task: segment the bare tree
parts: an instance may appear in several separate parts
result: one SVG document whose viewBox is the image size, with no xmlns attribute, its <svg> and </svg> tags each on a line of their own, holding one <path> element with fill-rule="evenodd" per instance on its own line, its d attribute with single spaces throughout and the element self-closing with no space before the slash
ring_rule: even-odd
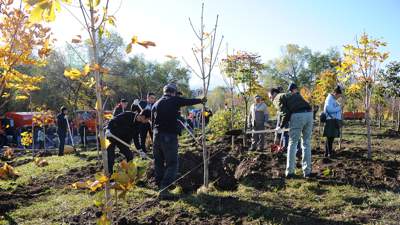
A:
<svg viewBox="0 0 400 225">
<path fill-rule="evenodd" d="M 204 23 L 204 2 L 202 6 L 200 22 L 200 26 L 197 30 L 192 22 L 192 21 L 189 17 L 189 22 L 195 35 L 195 36 L 199 43 L 191 49 L 196 62 L 196 66 L 191 66 L 185 59 L 183 59 L 192 72 L 198 77 L 202 80 L 203 86 L 203 93 L 204 97 L 207 97 L 212 71 L 217 61 L 219 53 L 223 38 L 223 35 L 216 43 L 217 37 L 218 15 L 217 15 L 214 27 L 210 32 L 207 32 Z M 210 154 L 209 153 L 206 146 L 205 121 L 204 113 L 206 108 L 206 104 L 203 104 L 202 109 L 202 147 L 203 151 L 204 171 L 204 186 L 207 188 L 209 184 L 209 174 L 208 167 Z M 193 68 L 197 66 L 197 70 Z"/>
</svg>

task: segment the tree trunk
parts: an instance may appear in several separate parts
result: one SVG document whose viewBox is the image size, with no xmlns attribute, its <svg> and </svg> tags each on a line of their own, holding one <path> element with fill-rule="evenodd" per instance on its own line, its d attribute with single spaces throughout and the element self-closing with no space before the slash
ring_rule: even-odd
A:
<svg viewBox="0 0 400 225">
<path fill-rule="evenodd" d="M 233 88 L 230 88 L 231 94 L 231 122 L 230 127 L 231 125 L 231 130 L 235 129 L 234 128 L 234 115 L 235 111 L 234 106 L 234 93 Z M 234 142 L 235 138 L 233 134 L 231 137 L 231 150 L 234 151 Z"/>
<path fill-rule="evenodd" d="M 245 119 L 244 130 L 243 145 L 245 148 L 247 145 L 247 136 L 246 132 L 248 128 L 247 126 L 248 122 L 248 101 L 246 97 L 244 97 L 245 105 Z"/>
<path fill-rule="evenodd" d="M 397 111 L 398 109 L 397 114 L 397 131 L 400 132 L 400 100 L 398 100 L 398 107 Z"/>
<path fill-rule="evenodd" d="M 102 152 L 103 165 L 104 173 L 108 178 L 110 175 L 108 171 L 108 158 L 105 143 L 105 134 L 103 130 L 104 122 L 104 116 L 102 104 L 102 80 L 98 70 L 94 72 L 96 84 L 96 107 L 97 117 L 99 129 L 100 144 L 100 148 Z M 95 27 L 95 13 L 93 7 L 90 8 L 91 24 L 92 44 L 93 55 L 94 57 L 92 61 L 95 65 L 99 65 L 99 55 L 97 47 L 97 33 Z M 112 216 L 111 212 L 112 202 L 110 190 L 110 184 L 108 180 L 105 185 L 105 203 L 106 207 L 110 208 L 107 213 L 108 219 L 112 222 Z"/>
<path fill-rule="evenodd" d="M 368 155 L 368 159 L 371 159 L 372 153 L 371 136 L 371 129 L 370 112 L 370 91 L 367 86 L 366 88 L 365 105 L 365 117 L 367 128 L 367 143 Z"/>
<path fill-rule="evenodd" d="M 206 110 L 205 109 L 205 104 L 203 104 L 202 113 L 202 145 L 203 151 L 204 169 L 204 185 L 207 189 L 208 188 L 209 182 L 209 153 L 206 147 L 208 146 L 206 146 L 205 127 L 205 116 L 204 114 Z"/>
</svg>

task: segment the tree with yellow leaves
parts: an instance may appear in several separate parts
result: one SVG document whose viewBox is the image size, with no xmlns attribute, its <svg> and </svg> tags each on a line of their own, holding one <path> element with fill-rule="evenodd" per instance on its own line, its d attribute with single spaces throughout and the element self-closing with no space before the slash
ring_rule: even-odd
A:
<svg viewBox="0 0 400 225">
<path fill-rule="evenodd" d="M 381 48 L 386 46 L 386 42 L 376 39 L 374 39 L 364 32 L 358 40 L 357 38 L 355 45 L 348 44 L 344 46 L 344 56 L 343 60 L 337 68 L 339 75 L 339 79 L 345 82 L 351 80 L 356 80 L 361 84 L 364 91 L 364 105 L 367 127 L 367 136 L 368 158 L 371 159 L 371 152 L 372 148 L 371 143 L 371 123 L 370 119 L 371 99 L 372 93 L 378 77 L 381 65 L 388 57 L 389 53 L 381 51 Z"/>
<path fill-rule="evenodd" d="M 50 47 L 52 40 L 50 34 L 50 28 L 45 27 L 39 23 L 34 23 L 29 20 L 29 11 L 22 8 L 14 8 L 13 0 L 0 0 L 0 30 L 1 34 L 0 51 L 0 108 L 2 108 L 5 104 L 11 100 L 26 100 L 31 92 L 39 89 L 38 84 L 43 80 L 42 76 L 30 74 L 26 74 L 20 70 L 21 66 L 44 66 L 46 62 L 45 59 L 50 52 Z"/>
<path fill-rule="evenodd" d="M 76 15 L 73 16 L 85 30 L 87 33 L 90 45 L 90 62 L 81 69 L 70 69 L 65 71 L 64 75 L 72 79 L 74 79 L 91 74 L 95 82 L 93 86 L 96 94 L 96 100 L 97 122 L 99 129 L 100 146 L 102 154 L 104 172 L 108 177 L 108 163 L 105 134 L 103 129 L 104 125 L 104 115 L 102 95 L 104 91 L 103 76 L 107 73 L 107 69 L 102 67 L 100 63 L 99 50 L 99 45 L 104 35 L 111 33 L 106 29 L 106 25 L 115 26 L 115 17 L 109 13 L 109 6 L 110 0 L 28 0 L 24 0 L 31 11 L 30 17 L 31 21 L 45 21 L 50 22 L 56 20 L 56 12 L 60 10 L 62 4 L 66 4 L 66 8 L 73 2 L 77 4 L 81 12 L 81 19 Z M 109 181 L 105 182 L 105 215 L 102 217 L 106 219 L 98 222 L 104 224 L 112 223 L 111 209 L 112 205 Z M 155 43 L 150 41 L 138 41 L 138 37 L 134 36 L 126 49 L 128 53 L 132 50 L 132 45 L 137 44 L 141 45 L 146 48 L 150 46 L 155 46 Z M 78 36 L 71 41 L 78 44 L 81 40 L 81 36 L 77 35 Z"/>
</svg>

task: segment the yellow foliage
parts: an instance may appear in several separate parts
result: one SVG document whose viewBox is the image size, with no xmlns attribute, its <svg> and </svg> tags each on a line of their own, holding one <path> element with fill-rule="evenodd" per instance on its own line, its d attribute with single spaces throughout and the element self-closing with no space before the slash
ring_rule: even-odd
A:
<svg viewBox="0 0 400 225">
<path fill-rule="evenodd" d="M 13 179 L 18 177 L 19 176 L 14 170 L 14 168 L 6 163 L 0 168 L 0 179 L 6 180 L 7 179 Z"/>
<path fill-rule="evenodd" d="M 21 144 L 26 147 L 32 144 L 33 142 L 32 133 L 27 131 L 26 131 L 22 133 L 21 134 Z"/>
<path fill-rule="evenodd" d="M 39 157 L 38 157 L 34 159 L 34 163 L 39 167 L 41 167 L 48 166 L 49 164 L 47 160 Z"/>
</svg>

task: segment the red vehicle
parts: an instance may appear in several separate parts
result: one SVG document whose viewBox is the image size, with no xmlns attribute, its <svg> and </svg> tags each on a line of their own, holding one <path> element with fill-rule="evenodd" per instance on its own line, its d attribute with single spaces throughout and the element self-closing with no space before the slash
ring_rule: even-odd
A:
<svg viewBox="0 0 400 225">
<path fill-rule="evenodd" d="M 75 128 L 79 128 L 80 124 L 84 122 L 88 128 L 88 133 L 91 134 L 95 134 L 96 132 L 96 111 L 94 110 L 87 111 L 83 110 L 78 110 L 80 111 L 75 111 L 74 123 L 77 127 Z M 105 122 L 108 122 L 112 117 L 112 112 L 110 111 L 105 111 L 104 114 L 104 118 Z"/>
<path fill-rule="evenodd" d="M 15 128 L 28 127 L 32 126 L 33 121 L 33 117 L 36 120 L 41 121 L 45 121 L 45 125 L 53 125 L 55 124 L 55 120 L 53 115 L 51 114 L 47 114 L 40 112 L 8 112 L 4 115 L 8 118 L 10 118 L 14 120 L 14 126 Z"/>
<path fill-rule="evenodd" d="M 343 115 L 343 119 L 346 120 L 361 120 L 365 119 L 365 112 L 344 112 Z"/>
</svg>

